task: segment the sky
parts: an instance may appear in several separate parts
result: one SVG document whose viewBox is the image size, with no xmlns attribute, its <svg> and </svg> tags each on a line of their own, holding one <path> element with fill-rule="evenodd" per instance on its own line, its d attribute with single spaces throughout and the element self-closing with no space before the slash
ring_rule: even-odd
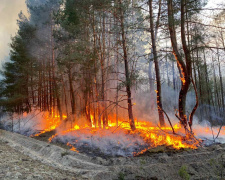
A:
<svg viewBox="0 0 225 180">
<path fill-rule="evenodd" d="M 17 23 L 18 15 L 21 10 L 25 13 L 23 14 L 27 14 L 25 0 L 0 0 L 0 65 L 4 62 L 7 57 L 9 53 L 9 44 L 11 40 L 11 36 L 14 36 L 17 30 L 18 30 Z"/>
<path fill-rule="evenodd" d="M 25 5 L 25 0 L 0 0 L 0 68 L 2 63 L 3 62 L 7 59 L 9 52 L 9 44 L 11 40 L 11 36 L 14 36 L 18 28 L 17 25 L 17 20 L 19 12 L 22 11 L 25 13 L 23 14 L 27 14 L 26 3 Z M 208 2 L 207 8 L 212 8 L 217 7 L 217 4 L 223 3 L 224 5 L 224 0 L 209 0 L 209 4 Z"/>
</svg>

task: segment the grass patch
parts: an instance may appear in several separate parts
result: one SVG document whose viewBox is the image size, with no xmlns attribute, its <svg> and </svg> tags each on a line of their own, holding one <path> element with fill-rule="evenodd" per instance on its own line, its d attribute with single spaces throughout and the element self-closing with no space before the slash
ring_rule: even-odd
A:
<svg viewBox="0 0 225 180">
<path fill-rule="evenodd" d="M 185 180 L 190 180 L 190 176 L 187 171 L 187 166 L 183 165 L 179 170 L 179 176 Z"/>
</svg>

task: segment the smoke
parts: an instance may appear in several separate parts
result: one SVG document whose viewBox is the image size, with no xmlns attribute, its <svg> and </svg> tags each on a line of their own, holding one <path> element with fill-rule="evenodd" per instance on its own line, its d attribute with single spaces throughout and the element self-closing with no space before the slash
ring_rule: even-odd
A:
<svg viewBox="0 0 225 180">
<path fill-rule="evenodd" d="M 125 129 L 113 127 L 109 127 L 109 129 L 95 129 L 87 127 L 83 127 L 87 124 L 85 117 L 81 117 L 75 122 L 81 127 L 72 131 L 68 131 L 71 127 L 70 121 L 65 119 L 56 129 L 57 133 L 52 142 L 59 143 L 67 144 L 68 143 L 76 148 L 79 152 L 87 154 L 91 156 L 100 156 L 104 157 L 111 156 L 115 157 L 118 156 L 132 156 L 136 153 L 141 151 L 147 148 L 152 145 L 147 142 L 137 133 L 134 134 Z M 48 122 L 49 114 L 47 113 L 36 111 L 32 111 L 34 112 L 28 114 L 24 113 L 25 114 L 19 116 L 14 114 L 13 116 L 7 115 L 3 117 L 0 121 L 1 126 L 5 129 L 11 131 L 19 133 L 24 135 L 29 136 L 36 134 L 43 130 L 49 126 Z M 200 123 L 195 116 L 196 121 L 194 121 L 193 130 L 197 138 L 204 140 L 204 145 L 209 145 L 216 142 L 223 143 L 225 142 L 225 130 L 223 127 L 220 131 L 219 137 L 216 138 L 220 128 L 218 127 L 211 127 L 211 125 L 208 121 L 204 121 Z M 145 120 L 152 122 L 156 121 L 155 128 L 157 123 L 156 120 L 158 115 L 153 115 L 144 113 L 142 117 L 137 119 L 144 120 L 141 118 L 148 118 Z M 175 123 L 175 119 L 172 119 L 174 123 Z M 160 130 L 158 133 L 161 134 Z"/>
<path fill-rule="evenodd" d="M 121 129 L 113 130 L 100 129 L 97 131 L 93 132 L 93 130 L 86 128 L 88 129 L 83 129 L 70 132 L 64 135 L 60 135 L 53 139 L 53 142 L 60 142 L 65 144 L 69 143 L 74 146 L 80 151 L 81 151 L 90 155 L 99 155 L 120 156 L 132 156 L 134 152 L 138 152 L 142 149 L 146 148 L 148 146 L 147 145 L 142 138 L 137 135 L 133 135 L 126 133 L 125 132 L 125 131 Z"/>
<path fill-rule="evenodd" d="M 195 122 L 193 125 L 193 131 L 195 132 L 195 136 L 203 140 L 203 144 L 207 146 L 212 144 L 215 143 L 225 143 L 225 128 L 220 126 L 215 126 L 213 127 L 209 121 L 202 121 L 201 123 Z"/>
<path fill-rule="evenodd" d="M 139 90 L 134 93 L 134 99 L 135 105 L 133 106 L 135 118 L 137 118 L 137 120 L 141 120 L 148 121 L 153 123 L 158 124 L 158 111 L 156 105 L 156 93 L 153 95 L 154 99 L 151 99 L 150 93 L 148 89 L 144 91 L 143 90 Z M 175 90 L 171 87 L 165 83 L 163 84 L 162 85 L 162 102 L 164 111 L 168 114 L 173 123 L 177 124 L 180 121 L 176 118 L 175 114 L 178 109 L 178 103 L 179 91 Z M 188 115 L 191 111 L 195 104 L 195 94 L 192 92 L 188 92 L 186 107 Z M 167 121 L 166 116 L 165 117 L 165 121 Z"/>
<path fill-rule="evenodd" d="M 46 128 L 46 124 L 45 122 L 46 118 L 48 115 L 48 113 L 36 111 L 34 111 L 30 113 L 29 114 L 25 113 L 21 115 L 14 114 L 12 115 L 6 114 L 0 118 L 0 126 L 4 129 L 10 131 L 11 131 L 28 136 L 34 135 L 35 134 L 45 129 Z"/>
</svg>

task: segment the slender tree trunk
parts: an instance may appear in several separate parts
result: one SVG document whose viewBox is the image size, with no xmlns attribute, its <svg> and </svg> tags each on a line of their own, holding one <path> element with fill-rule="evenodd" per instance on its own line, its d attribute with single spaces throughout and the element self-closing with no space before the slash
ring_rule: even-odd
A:
<svg viewBox="0 0 225 180">
<path fill-rule="evenodd" d="M 61 80 L 63 88 L 64 93 L 64 97 L 66 112 L 67 118 L 69 118 L 68 104 L 67 99 L 68 99 L 67 96 L 66 85 L 64 81 L 63 75 L 61 72 Z"/>
<path fill-rule="evenodd" d="M 175 72 L 174 61 L 172 61 L 172 65 L 173 79 L 173 88 L 175 92 L 176 89 L 176 85 Z"/>
<path fill-rule="evenodd" d="M 168 87 L 170 87 L 170 83 L 169 72 L 169 68 L 168 55 L 166 51 L 166 63 L 167 77 L 167 83 Z M 165 43 L 167 44 L 167 42 Z M 165 46 L 167 47 L 167 45 Z"/>
<path fill-rule="evenodd" d="M 117 79 L 116 86 L 116 125 L 118 128 L 119 122 L 119 113 L 118 108 L 119 92 L 119 81 L 118 83 L 119 77 L 119 47 L 118 43 L 120 39 L 120 37 L 119 33 L 116 33 L 115 37 L 116 47 L 116 52 L 113 52 L 117 55 L 115 55 L 115 59 L 114 62 L 115 60 L 116 72 L 116 81 Z M 114 25 L 115 23 L 117 27 L 119 23 L 116 20 L 115 15 L 114 17 Z M 116 8 L 115 7 L 115 12 L 113 13 L 117 14 L 117 12 L 118 12 Z M 116 0 L 116 4 L 118 4 L 117 0 Z"/>
<path fill-rule="evenodd" d="M 136 129 L 133 116 L 132 104 L 131 87 L 131 81 L 129 67 L 128 63 L 127 46 L 127 42 L 125 33 L 124 20 L 124 13 L 122 8 L 123 8 L 122 4 L 122 0 L 119 0 L 120 10 L 120 22 L 121 32 L 122 40 L 123 52 L 123 56 L 125 67 L 126 85 L 127 99 L 128 97 L 127 103 L 128 101 L 128 109 L 129 121 L 131 129 L 134 130 Z"/>
<path fill-rule="evenodd" d="M 222 103 L 221 102 L 223 110 L 225 110 L 224 97 L 223 83 L 223 79 L 221 69 L 221 65 L 219 55 L 219 51 L 217 48 L 217 55 L 218 59 L 217 57 L 218 63 L 219 72 L 220 84 L 221 95 L 221 99 Z"/>
<path fill-rule="evenodd" d="M 155 98 L 154 93 L 154 88 L 155 90 L 154 83 L 155 81 L 153 77 L 152 67 L 153 65 L 153 54 L 151 53 L 150 57 L 148 73 L 149 78 L 150 92 L 150 109 L 153 110 L 154 108 L 154 96 Z"/>
<path fill-rule="evenodd" d="M 61 103 L 59 95 L 59 90 L 56 79 L 55 72 L 56 65 L 55 64 L 55 48 L 54 44 L 53 31 L 53 26 L 51 23 L 51 46 L 52 50 L 51 48 L 52 52 L 52 75 L 54 86 L 54 93 L 56 97 L 57 107 L 60 117 L 60 120 L 62 120 L 62 114 Z"/>
<path fill-rule="evenodd" d="M 157 96 L 157 106 L 159 118 L 160 126 L 165 126 L 165 122 L 164 117 L 162 105 L 161 92 L 161 84 L 160 71 L 158 61 L 156 45 L 156 39 L 154 30 L 153 15 L 152 0 L 149 0 L 149 4 L 150 22 L 150 27 L 151 35 L 152 45 L 153 55 L 155 66 L 156 79 L 157 87 L 157 92 L 156 90 Z M 156 23 L 156 29 L 159 24 L 159 20 L 161 8 L 161 0 L 159 0 L 159 6 L 158 19 Z"/>
<path fill-rule="evenodd" d="M 76 109 L 75 104 L 75 98 L 73 86 L 72 82 L 73 84 L 72 80 L 71 67 L 69 67 L 68 70 L 68 75 L 69 83 L 70 91 L 71 105 L 72 114 L 73 118 L 72 116 L 72 121 L 75 121 L 75 112 L 76 114 L 75 109 L 76 111 L 75 107 Z"/>
<path fill-rule="evenodd" d="M 214 90 L 215 98 L 215 102 L 217 102 L 217 106 L 219 107 L 220 105 L 220 101 L 218 87 L 216 75 L 215 67 L 213 57 L 212 60 L 213 69 L 214 81 Z"/>
<path fill-rule="evenodd" d="M 105 46 L 106 40 L 106 35 L 105 28 L 106 30 L 105 23 L 105 13 L 103 9 L 103 23 L 102 21 L 103 25 L 102 38 L 103 47 L 102 45 L 102 57 L 101 61 L 102 77 L 102 93 L 103 107 L 103 111 L 104 111 L 102 116 L 103 124 L 103 128 L 106 128 L 108 126 L 107 117 L 106 118 L 107 114 L 106 105 L 105 99 L 106 101 L 106 91 L 105 93 L 106 87 L 105 89 L 106 81 L 106 72 L 105 67 L 106 69 L 105 65 L 106 57 L 106 44 Z"/>
<path fill-rule="evenodd" d="M 100 118 L 98 118 L 100 114 L 99 101 L 98 102 L 99 97 L 97 77 L 98 70 L 97 67 L 97 59 L 95 56 L 94 61 L 94 72 L 95 70 L 94 77 L 94 85 L 95 83 L 93 90 L 93 94 L 95 91 L 96 106 L 95 104 L 94 123 L 96 128 L 97 126 L 97 118 L 98 120 L 98 125 L 100 129 L 101 127 L 101 120 L 98 119 Z M 94 47 L 94 55 L 98 54 L 97 45 L 97 38 L 95 28 L 95 13 L 93 10 L 93 26 L 92 24 L 93 31 Z"/>
</svg>

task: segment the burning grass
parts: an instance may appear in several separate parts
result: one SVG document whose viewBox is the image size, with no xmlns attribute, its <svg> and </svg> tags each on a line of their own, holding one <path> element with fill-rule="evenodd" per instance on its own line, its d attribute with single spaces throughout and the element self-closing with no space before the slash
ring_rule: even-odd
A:
<svg viewBox="0 0 225 180">
<path fill-rule="evenodd" d="M 92 122 L 92 127 L 87 124 L 82 125 L 76 124 L 67 129 L 65 123 L 60 123 L 59 117 L 55 116 L 54 118 L 47 118 L 45 121 L 45 129 L 39 133 L 38 133 L 33 136 L 38 136 L 49 131 L 56 129 L 57 133 L 56 133 L 49 138 L 49 142 L 57 142 L 65 144 L 73 151 L 79 152 L 83 152 L 91 155 L 102 154 L 112 156 L 135 156 L 139 155 L 152 148 L 164 145 L 165 146 L 170 146 L 177 150 L 185 148 L 194 149 L 198 148 L 199 142 L 194 139 L 195 138 L 185 136 L 185 134 L 182 129 L 180 125 L 175 125 L 173 129 L 180 134 L 173 134 L 172 127 L 164 127 L 154 126 L 152 123 L 144 121 L 136 121 L 136 131 L 131 131 L 130 127 L 129 122 L 120 120 L 118 123 L 119 127 L 114 121 L 109 119 L 108 127 L 104 128 L 96 127 Z M 64 121 L 66 121 L 66 117 Z"/>
</svg>

